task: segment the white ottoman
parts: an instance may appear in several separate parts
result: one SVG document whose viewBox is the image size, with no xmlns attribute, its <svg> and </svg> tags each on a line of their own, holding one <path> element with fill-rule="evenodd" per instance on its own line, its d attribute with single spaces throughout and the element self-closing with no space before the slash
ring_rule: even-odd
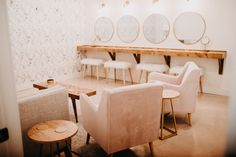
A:
<svg viewBox="0 0 236 157">
<path fill-rule="evenodd" d="M 120 61 L 108 61 L 104 63 L 104 68 L 108 70 L 110 69 L 108 68 L 112 68 L 115 69 L 114 71 L 114 76 L 116 81 L 116 72 L 115 70 L 118 69 L 122 69 L 123 71 L 123 80 L 124 86 L 126 82 L 125 77 L 125 70 L 128 70 L 129 72 L 130 78 L 132 83 L 133 83 L 132 74 L 131 70 L 132 64 L 128 62 Z"/>
<path fill-rule="evenodd" d="M 103 66 L 104 62 L 102 59 L 86 58 L 84 59 L 83 60 L 82 58 L 81 63 L 83 67 L 83 76 L 85 76 L 86 66 L 89 66 L 87 65 L 91 66 L 91 75 L 92 77 L 93 66 L 96 66 L 97 78 L 98 81 L 99 79 L 99 67 L 102 66 Z"/>
<path fill-rule="evenodd" d="M 140 75 L 139 82 L 141 82 L 142 74 L 144 70 L 146 73 L 146 81 L 147 83 L 148 73 L 152 72 L 167 73 L 169 69 L 169 67 L 167 65 L 163 64 L 146 63 L 139 63 L 141 64 L 137 64 L 136 67 L 137 70 L 140 70 Z"/>
<path fill-rule="evenodd" d="M 169 69 L 169 74 L 173 75 L 177 75 L 176 76 L 180 74 L 182 71 L 184 66 L 175 66 Z M 200 75 L 199 86 L 200 92 L 203 93 L 202 81 L 202 77 L 204 74 L 204 69 L 199 67 L 200 71 Z"/>
</svg>

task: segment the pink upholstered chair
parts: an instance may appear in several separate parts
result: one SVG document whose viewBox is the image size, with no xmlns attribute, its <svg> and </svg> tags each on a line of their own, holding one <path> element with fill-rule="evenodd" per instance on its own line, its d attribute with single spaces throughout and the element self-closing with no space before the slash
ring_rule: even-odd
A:
<svg viewBox="0 0 236 157">
<path fill-rule="evenodd" d="M 99 145 L 110 155 L 115 152 L 146 143 L 149 143 L 150 148 L 152 153 L 152 141 L 156 140 L 159 136 L 160 120 L 161 108 L 162 96 L 162 92 L 163 86 L 159 83 L 148 83 L 146 84 L 134 85 L 104 90 L 99 104 L 94 103 L 87 95 L 81 93 L 80 103 L 81 103 L 82 125 L 88 133 L 87 140 L 88 143 L 90 135 L 94 138 Z"/>
<path fill-rule="evenodd" d="M 180 92 L 180 96 L 179 99 L 175 99 L 173 103 L 174 105 L 174 111 L 177 112 L 182 112 L 187 113 L 188 117 L 189 124 L 190 126 L 192 125 L 191 120 L 191 115 L 194 111 L 195 113 L 195 108 L 198 92 L 198 84 L 200 77 L 200 71 L 197 65 L 193 62 L 187 62 L 184 66 L 182 73 L 181 73 L 177 76 L 168 75 L 154 72 L 150 74 L 148 78 L 149 82 L 154 82 L 159 81 L 163 83 L 164 89 L 172 89 Z"/>
</svg>

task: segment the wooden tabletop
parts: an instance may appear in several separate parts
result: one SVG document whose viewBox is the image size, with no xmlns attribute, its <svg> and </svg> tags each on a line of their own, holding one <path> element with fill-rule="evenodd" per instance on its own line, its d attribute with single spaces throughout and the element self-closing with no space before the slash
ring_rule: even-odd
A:
<svg viewBox="0 0 236 157">
<path fill-rule="evenodd" d="M 39 143 L 46 143 L 57 142 L 68 139 L 76 134 L 78 130 L 78 126 L 74 123 L 70 121 L 62 120 L 49 120 L 51 121 L 47 121 L 39 123 L 35 125 L 31 128 L 28 131 L 28 137 L 32 140 Z"/>
<path fill-rule="evenodd" d="M 164 89 L 163 92 L 162 98 L 165 99 L 174 99 L 180 96 L 180 93 L 179 92 L 174 90 Z"/>
<path fill-rule="evenodd" d="M 37 83 L 33 84 L 34 89 L 35 88 L 38 88 L 40 90 L 45 89 L 49 89 L 47 88 L 53 87 L 57 85 L 58 85 L 62 86 L 66 88 L 69 96 L 70 97 L 74 99 L 78 99 L 80 98 L 80 94 L 81 92 L 87 94 L 89 96 L 96 95 L 96 91 L 91 89 L 83 88 L 77 86 L 64 83 L 56 82 L 52 83 L 42 82 L 41 83 Z"/>
</svg>

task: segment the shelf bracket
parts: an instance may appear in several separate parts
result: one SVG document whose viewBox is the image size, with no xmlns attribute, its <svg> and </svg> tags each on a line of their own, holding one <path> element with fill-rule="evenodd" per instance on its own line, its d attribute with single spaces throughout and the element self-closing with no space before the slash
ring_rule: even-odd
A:
<svg viewBox="0 0 236 157">
<path fill-rule="evenodd" d="M 218 59 L 219 67 L 219 74 L 222 75 L 223 74 L 224 60 L 225 59 Z"/>
<path fill-rule="evenodd" d="M 133 54 L 133 55 L 135 59 L 137 64 L 141 63 L 140 62 L 141 54 Z"/>
<path fill-rule="evenodd" d="M 171 57 L 172 56 L 164 56 L 165 61 L 168 66 L 170 67 Z"/>
<path fill-rule="evenodd" d="M 108 53 L 110 57 L 113 61 L 116 60 L 116 53 L 113 53 L 108 51 Z"/>
</svg>

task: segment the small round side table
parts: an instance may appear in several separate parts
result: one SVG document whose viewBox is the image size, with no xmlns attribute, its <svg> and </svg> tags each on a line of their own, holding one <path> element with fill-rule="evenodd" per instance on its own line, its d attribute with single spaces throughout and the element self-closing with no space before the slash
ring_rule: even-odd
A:
<svg viewBox="0 0 236 157">
<path fill-rule="evenodd" d="M 177 133 L 176 120 L 174 111 L 173 104 L 172 100 L 177 98 L 181 95 L 180 94 L 178 91 L 165 89 L 163 90 L 162 99 L 162 107 L 161 128 L 161 132 L 160 139 L 163 140 L 173 136 L 177 135 Z M 174 129 L 175 129 L 174 131 L 169 128 L 165 127 L 164 124 L 164 118 L 166 102 L 168 99 L 170 102 L 172 115 L 173 117 Z M 164 129 L 171 133 L 170 135 L 164 136 L 163 133 L 163 129 Z"/>
<path fill-rule="evenodd" d="M 50 150 L 51 156 L 55 156 L 54 155 L 52 148 L 52 145 L 55 144 L 57 145 L 57 153 L 59 153 L 58 156 L 60 156 L 59 142 L 64 141 L 65 141 L 66 145 L 65 152 L 66 156 L 72 156 L 70 148 L 70 145 L 68 141 L 72 137 L 76 134 L 78 130 L 78 126 L 74 123 L 70 121 L 62 120 L 48 120 L 50 121 L 45 121 L 37 124 L 32 127 L 28 130 L 28 137 L 35 142 L 40 143 L 40 157 L 42 156 L 43 148 L 43 144 L 50 144 Z"/>
</svg>

